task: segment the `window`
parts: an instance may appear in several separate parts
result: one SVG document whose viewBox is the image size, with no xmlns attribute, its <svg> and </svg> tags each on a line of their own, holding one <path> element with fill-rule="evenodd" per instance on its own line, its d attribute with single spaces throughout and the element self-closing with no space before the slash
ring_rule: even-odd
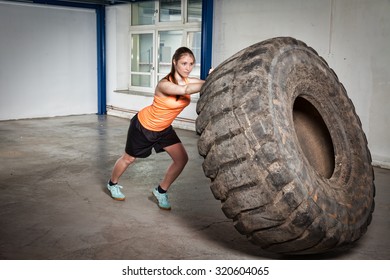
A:
<svg viewBox="0 0 390 280">
<path fill-rule="evenodd" d="M 132 51 L 131 56 L 131 70 L 132 68 L 131 77 L 131 86 L 136 87 L 151 88 L 152 84 L 152 75 L 154 62 L 153 41 L 153 33 L 144 33 L 142 34 L 132 34 L 131 41 L 131 47 Z"/>
<path fill-rule="evenodd" d="M 182 46 L 183 30 L 172 30 L 168 31 L 161 31 L 158 33 L 159 45 L 158 73 L 158 81 L 165 76 L 170 72 L 171 68 L 171 61 L 174 51 L 178 48 Z"/>
<path fill-rule="evenodd" d="M 138 25 L 145 25 L 154 24 L 155 12 L 156 12 L 155 7 L 155 3 L 153 2 L 139 2 L 141 3 L 132 4 L 131 11 L 131 25 L 135 26 Z"/>
<path fill-rule="evenodd" d="M 189 47 L 193 52 L 195 56 L 196 60 L 196 64 L 194 68 L 193 67 L 192 75 L 197 76 L 195 77 L 200 77 L 200 67 L 201 47 L 201 32 L 199 31 L 191 31 L 187 33 L 187 47 Z"/>
<path fill-rule="evenodd" d="M 200 22 L 202 18 L 202 0 L 188 0 L 188 12 L 187 10 L 188 16 L 188 21 L 191 22 L 197 21 Z"/>
<path fill-rule="evenodd" d="M 160 0 L 156 1 L 137 2 L 131 5 L 131 24 L 130 33 L 131 47 L 130 54 L 130 80 L 129 84 L 130 92 L 142 92 L 147 95 L 153 95 L 154 89 L 158 81 L 170 72 L 172 56 L 178 47 L 185 46 L 191 49 L 194 53 L 196 60 L 196 64 L 190 76 L 200 77 L 201 34 L 201 28 L 202 0 Z"/>
<path fill-rule="evenodd" d="M 181 21 L 182 17 L 182 15 L 181 0 L 160 0 L 160 11 L 159 16 L 160 22 L 168 22 Z"/>
</svg>

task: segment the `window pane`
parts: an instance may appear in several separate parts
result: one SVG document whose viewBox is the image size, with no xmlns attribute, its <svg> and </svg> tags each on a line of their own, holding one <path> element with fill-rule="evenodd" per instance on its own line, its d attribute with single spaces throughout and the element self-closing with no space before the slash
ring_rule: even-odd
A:
<svg viewBox="0 0 390 280">
<path fill-rule="evenodd" d="M 192 71 L 191 76 L 198 77 L 200 77 L 200 70 L 201 50 L 201 32 L 188 32 L 187 35 L 187 43 L 188 47 L 192 50 L 195 56 L 196 62 L 195 66 Z"/>
<path fill-rule="evenodd" d="M 149 25 L 154 24 L 155 20 L 155 6 L 154 1 L 150 2 L 144 2 L 136 3 L 132 4 L 131 11 L 131 25 Z"/>
<path fill-rule="evenodd" d="M 188 0 L 188 22 L 201 21 L 202 17 L 202 0 Z"/>
<path fill-rule="evenodd" d="M 132 74 L 131 77 L 131 86 L 146 87 L 151 87 L 151 77 L 152 76 L 148 75 Z"/>
<path fill-rule="evenodd" d="M 183 31 L 159 31 L 159 40 L 160 44 L 159 48 L 158 71 L 159 75 L 159 79 L 166 75 L 161 74 L 169 74 L 171 67 L 172 57 L 174 53 L 178 48 L 182 46 Z"/>
<path fill-rule="evenodd" d="M 181 0 L 160 0 L 160 22 L 179 21 L 181 21 Z"/>
<path fill-rule="evenodd" d="M 132 74 L 131 79 L 131 85 L 138 86 L 151 87 L 151 72 L 153 69 L 153 34 L 133 34 L 132 37 L 131 60 L 131 70 Z M 134 74 L 135 71 L 138 74 Z"/>
</svg>

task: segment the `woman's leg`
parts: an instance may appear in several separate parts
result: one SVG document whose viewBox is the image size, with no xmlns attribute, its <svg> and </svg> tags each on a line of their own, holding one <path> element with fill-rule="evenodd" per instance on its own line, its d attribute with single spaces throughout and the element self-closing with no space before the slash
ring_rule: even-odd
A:
<svg viewBox="0 0 390 280">
<path fill-rule="evenodd" d="M 135 160 L 135 158 L 131 156 L 126 153 L 124 153 L 116 162 L 113 169 L 112 174 L 110 179 L 112 183 L 118 183 L 119 179 L 121 176 L 126 170 Z"/>
<path fill-rule="evenodd" d="M 114 166 L 110 180 L 107 185 L 107 187 L 110 192 L 113 199 L 121 201 L 125 200 L 125 195 L 121 192 L 122 186 L 116 183 L 118 183 L 120 177 L 125 171 L 128 167 L 128 166 L 134 162 L 135 158 L 131 156 L 126 153 L 124 153 L 116 162 Z"/>
<path fill-rule="evenodd" d="M 178 143 L 164 148 L 165 151 L 169 154 L 173 161 L 171 165 L 169 167 L 165 175 L 163 180 L 161 181 L 160 186 L 164 191 L 168 190 L 171 185 L 181 173 L 188 161 L 188 156 L 186 151 L 182 143 Z"/>
</svg>

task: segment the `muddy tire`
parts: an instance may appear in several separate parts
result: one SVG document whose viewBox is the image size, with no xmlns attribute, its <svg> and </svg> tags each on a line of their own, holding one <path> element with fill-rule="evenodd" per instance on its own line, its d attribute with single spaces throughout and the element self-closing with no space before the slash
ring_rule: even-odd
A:
<svg viewBox="0 0 390 280">
<path fill-rule="evenodd" d="M 288 37 L 270 39 L 251 46 L 239 52 L 218 66 L 209 76 L 201 91 L 201 95 L 197 105 L 196 131 L 199 135 L 198 152 L 204 157 L 203 168 L 205 175 L 211 179 L 211 189 L 216 199 L 221 201 L 223 211 L 227 217 L 233 219 L 235 228 L 264 250 L 284 254 L 315 254 L 348 247 L 364 234 L 370 222 L 374 208 L 374 177 L 366 137 L 352 103 L 336 75 L 316 52 L 302 42 Z"/>
</svg>

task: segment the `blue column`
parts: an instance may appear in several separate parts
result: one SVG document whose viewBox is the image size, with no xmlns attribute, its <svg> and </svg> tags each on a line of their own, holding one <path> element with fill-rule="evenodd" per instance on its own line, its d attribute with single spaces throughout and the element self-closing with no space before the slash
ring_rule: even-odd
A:
<svg viewBox="0 0 390 280">
<path fill-rule="evenodd" d="M 97 72 L 98 80 L 98 114 L 101 115 L 106 114 L 106 68 L 105 35 L 105 6 L 100 6 L 96 9 L 97 31 L 97 64 L 98 74 Z"/>
<path fill-rule="evenodd" d="M 213 0 L 202 0 L 202 25 L 201 29 L 202 33 L 201 48 L 201 64 L 200 75 L 201 79 L 206 79 L 208 72 L 212 65 L 212 44 L 213 22 Z"/>
</svg>

